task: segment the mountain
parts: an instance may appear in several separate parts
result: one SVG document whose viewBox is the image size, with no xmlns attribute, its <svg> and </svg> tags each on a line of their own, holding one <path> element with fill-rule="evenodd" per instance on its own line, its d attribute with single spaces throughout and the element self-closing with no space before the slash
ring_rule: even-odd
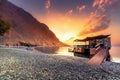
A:
<svg viewBox="0 0 120 80">
<path fill-rule="evenodd" d="M 18 7 L 6 0 L 0 0 L 0 17 L 1 17 L 6 20 L 10 22 L 12 26 L 11 27 L 11 28 L 8 33 L 7 33 L 2 37 L 0 37 L 0 44 L 7 44 L 5 43 L 14 44 L 21 42 L 19 41 L 23 42 L 28 43 L 35 45 L 44 46 L 62 46 L 63 44 L 64 43 L 60 42 L 53 32 L 48 28 L 46 24 L 38 22 L 32 15 L 25 11 L 21 8 Z"/>
</svg>

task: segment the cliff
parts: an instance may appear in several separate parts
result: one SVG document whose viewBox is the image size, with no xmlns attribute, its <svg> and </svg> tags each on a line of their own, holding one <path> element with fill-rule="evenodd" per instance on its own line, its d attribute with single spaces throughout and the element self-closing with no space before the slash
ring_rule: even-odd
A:
<svg viewBox="0 0 120 80">
<path fill-rule="evenodd" d="M 8 33 L 7 32 L 4 36 L 0 37 L 0 43 L 3 44 L 9 43 L 11 44 L 15 44 L 19 42 L 19 41 L 29 43 L 36 45 L 43 46 L 60 46 L 64 44 L 58 40 L 58 39 L 52 31 L 48 28 L 46 24 L 38 22 L 33 16 L 21 8 L 18 7 L 6 0 L 0 0 L 0 17 L 1 17 L 6 20 L 10 22 L 12 24 L 11 28 Z"/>
</svg>

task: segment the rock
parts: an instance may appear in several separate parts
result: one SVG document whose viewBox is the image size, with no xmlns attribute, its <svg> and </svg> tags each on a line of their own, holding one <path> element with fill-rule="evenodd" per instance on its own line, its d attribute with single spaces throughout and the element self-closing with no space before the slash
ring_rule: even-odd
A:
<svg viewBox="0 0 120 80">
<path fill-rule="evenodd" d="M 24 51 L 17 49 L 0 49 L 0 69 L 3 71 L 0 71 L 0 79 L 5 79 L 16 80 L 18 79 L 29 80 L 33 79 L 31 80 L 120 80 L 120 74 L 119 67 L 115 67 L 118 66 L 120 66 L 120 64 L 115 63 L 111 62 L 105 62 L 101 65 L 97 67 L 94 67 L 87 64 L 88 59 L 84 58 L 71 57 L 67 56 L 52 55 L 44 54 L 40 52 L 37 52 L 31 51 L 31 53 L 26 52 L 28 51 L 22 50 Z M 4 54 L 6 56 L 3 56 L 3 52 Z M 116 69 L 117 68 L 119 69 Z"/>
</svg>

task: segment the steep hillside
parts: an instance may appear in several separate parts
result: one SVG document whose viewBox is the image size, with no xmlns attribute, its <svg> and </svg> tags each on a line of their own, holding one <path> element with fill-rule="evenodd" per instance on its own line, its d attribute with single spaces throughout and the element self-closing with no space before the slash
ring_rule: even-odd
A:
<svg viewBox="0 0 120 80">
<path fill-rule="evenodd" d="M 0 16 L 4 19 L 9 21 L 12 25 L 12 26 L 9 32 L 7 33 L 2 37 L 0 37 L 0 43 L 5 44 L 7 43 L 14 44 L 18 43 L 20 41 L 30 43 L 35 45 L 44 46 L 60 46 L 64 44 L 60 42 L 52 31 L 43 23 L 38 22 L 32 15 L 20 8 L 14 5 L 6 0 L 0 0 Z"/>
</svg>

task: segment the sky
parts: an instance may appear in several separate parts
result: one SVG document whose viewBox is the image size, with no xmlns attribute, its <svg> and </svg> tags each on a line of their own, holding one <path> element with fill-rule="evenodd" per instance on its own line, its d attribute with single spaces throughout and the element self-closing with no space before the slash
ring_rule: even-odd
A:
<svg viewBox="0 0 120 80">
<path fill-rule="evenodd" d="M 61 41 L 66 42 L 70 40 L 68 39 L 74 39 L 79 38 L 81 39 L 86 37 L 87 36 L 93 36 L 105 34 L 111 34 L 112 44 L 120 44 L 120 33 L 119 35 L 120 28 L 119 23 L 120 25 L 120 0 L 9 0 L 9 1 L 18 6 L 22 8 L 31 14 L 39 21 L 48 25 L 48 26 L 55 34 L 60 40 Z"/>
</svg>

